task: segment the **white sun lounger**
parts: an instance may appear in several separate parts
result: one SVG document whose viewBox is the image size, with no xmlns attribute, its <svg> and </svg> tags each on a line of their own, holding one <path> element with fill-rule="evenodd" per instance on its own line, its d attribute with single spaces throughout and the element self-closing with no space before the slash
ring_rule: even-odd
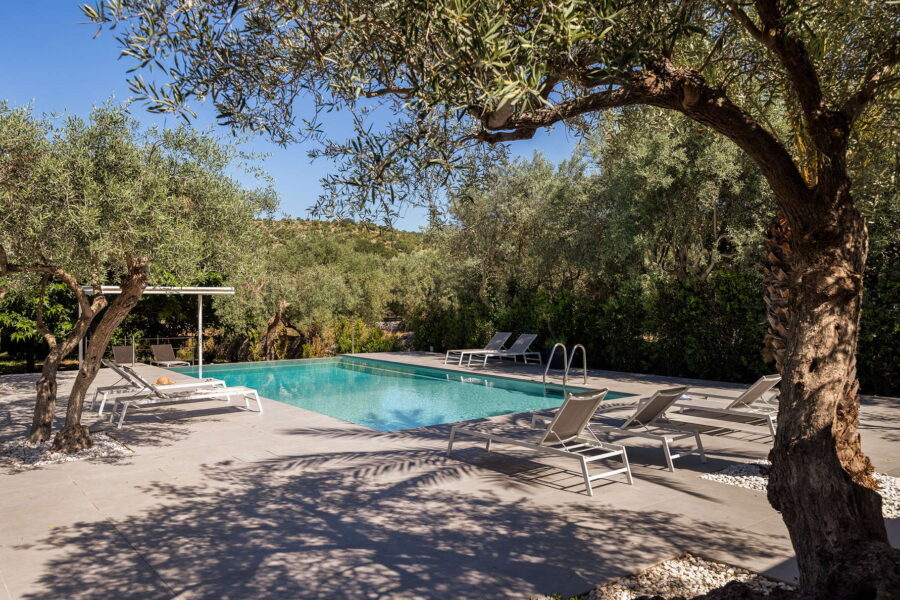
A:
<svg viewBox="0 0 900 600">
<path fill-rule="evenodd" d="M 100 396 L 100 405 L 98 409 L 98 415 L 102 415 L 105 405 L 109 399 L 119 396 L 134 396 L 142 394 L 153 394 L 154 388 L 163 389 L 167 392 L 181 392 L 212 387 L 226 387 L 225 381 L 209 378 L 203 380 L 179 383 L 162 386 L 157 386 L 144 379 L 132 368 L 117 364 L 117 362 L 102 360 L 103 366 L 110 368 L 127 383 L 120 385 L 102 386 L 95 389 L 88 408 L 92 408 L 96 400 Z"/>
<path fill-rule="evenodd" d="M 255 400 L 257 412 L 261 414 L 263 410 L 259 396 L 255 389 L 243 386 L 225 387 L 209 382 L 200 382 L 191 388 L 172 389 L 173 386 L 157 386 L 146 381 L 130 368 L 119 365 L 121 369 L 133 377 L 144 382 L 148 386 L 146 390 L 137 394 L 117 397 L 110 415 L 110 422 L 114 421 L 117 413 L 122 406 L 117 428 L 121 428 L 129 407 L 147 405 L 167 401 L 183 401 L 224 398 L 229 405 L 232 397 L 244 398 L 246 409 L 250 409 L 250 399 Z"/>
<path fill-rule="evenodd" d="M 727 428 L 729 423 L 739 422 L 764 423 L 768 428 L 770 435 L 774 438 L 776 430 L 778 405 L 772 398 L 765 398 L 781 380 L 780 375 L 775 374 L 762 377 L 737 397 L 714 394 L 687 393 L 674 404 L 686 417 L 696 416 L 702 418 L 709 417 L 723 421 L 723 427 Z M 723 398 L 729 402 L 722 402 Z"/>
<path fill-rule="evenodd" d="M 466 351 L 464 354 L 468 356 L 467 366 L 471 365 L 472 358 L 476 356 L 483 357 L 483 365 L 486 365 L 488 358 L 513 358 L 514 362 L 520 356 L 527 365 L 530 358 L 536 358 L 539 365 L 542 364 L 541 353 L 528 350 L 537 337 L 537 334 L 521 334 L 509 348 L 505 350 L 482 350 Z"/>
<path fill-rule="evenodd" d="M 686 386 L 656 391 L 651 397 L 641 399 L 632 414 L 625 418 L 617 418 L 598 412 L 591 419 L 589 427 L 593 432 L 603 432 L 609 440 L 614 435 L 621 438 L 643 438 L 658 442 L 663 449 L 667 466 L 670 471 L 675 471 L 672 460 L 698 452 L 702 463 L 706 460 L 699 429 L 692 424 L 673 421 L 667 417 L 666 412 L 688 388 Z M 696 449 L 673 454 L 671 444 L 690 438 L 694 438 Z M 546 418 L 552 413 L 548 411 L 538 411 L 532 415 L 532 426 L 536 425 L 541 418 Z"/>
<path fill-rule="evenodd" d="M 458 355 L 458 365 L 461 366 L 463 358 L 466 353 L 475 352 L 480 350 L 495 351 L 502 350 L 505 344 L 511 336 L 512 332 L 496 332 L 494 335 L 482 349 L 462 349 L 448 350 L 445 356 L 444 363 L 446 365 L 452 354 L 453 355 Z"/>
<path fill-rule="evenodd" d="M 530 427 L 485 422 L 452 426 L 447 452 L 449 457 L 456 439 L 464 436 L 486 440 L 485 450 L 491 452 L 492 441 L 523 447 L 542 453 L 579 460 L 587 494 L 593 496 L 591 481 L 624 473 L 628 483 L 634 484 L 625 448 L 620 445 L 600 442 L 587 427 L 589 420 L 605 397 L 607 390 L 599 390 L 569 395 L 545 430 L 537 430 Z M 588 463 L 612 457 L 620 457 L 624 467 L 593 475 L 589 474 Z"/>
</svg>

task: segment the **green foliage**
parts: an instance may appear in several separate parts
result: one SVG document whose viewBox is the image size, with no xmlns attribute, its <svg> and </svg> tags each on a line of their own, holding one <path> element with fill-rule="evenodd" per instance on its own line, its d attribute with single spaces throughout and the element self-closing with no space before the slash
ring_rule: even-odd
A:
<svg viewBox="0 0 900 600">
<path fill-rule="evenodd" d="M 895 242 L 871 254 L 867 265 L 864 304 L 860 327 L 861 331 L 858 354 L 858 371 L 863 392 L 893 396 L 900 395 L 899 373 L 900 363 L 900 291 L 900 245 Z"/>
<path fill-rule="evenodd" d="M 592 367 L 725 380 L 751 380 L 774 368 L 761 362 L 764 311 L 758 262 L 762 258 L 761 233 L 774 205 L 758 171 L 735 146 L 680 117 L 674 118 L 651 108 L 628 111 L 605 124 L 602 134 L 588 140 L 578 157 L 555 168 L 540 157 L 497 168 L 493 178 L 461 190 L 451 201 L 452 221 L 426 236 L 430 276 L 419 274 L 419 289 L 407 297 L 420 299 L 419 306 L 408 302 L 404 310 L 419 348 L 478 347 L 496 330 L 538 333 L 544 349 L 558 341 L 586 344 Z M 897 271 L 894 218 L 882 205 L 871 204 L 872 247 L 860 346 L 860 372 L 863 392 L 874 393 L 891 388 L 890 365 L 897 364 Z"/>
<path fill-rule="evenodd" d="M 310 1 L 290 4 L 253 0 L 187 3 L 177 0 L 97 0 L 81 9 L 99 27 L 114 27 L 123 54 L 160 81 L 147 81 L 138 73 L 131 80 L 132 89 L 152 111 L 188 114 L 191 98 L 211 98 L 224 125 L 266 133 L 281 143 L 311 137 L 324 141 L 322 155 L 338 160 L 341 175 L 326 180 L 326 207 L 341 204 L 353 213 L 375 209 L 395 215 L 399 203 L 431 191 L 428 182 L 447 182 L 434 173 L 472 168 L 467 158 L 480 141 L 526 140 L 538 129 L 560 122 L 578 128 L 600 110 L 644 103 L 690 113 L 680 92 L 684 79 L 667 77 L 679 68 L 746 112 L 736 120 L 745 126 L 752 119 L 776 136 L 802 168 L 813 170 L 817 166 L 793 82 L 812 76 L 828 104 L 839 107 L 865 89 L 873 73 L 885 68 L 885 78 L 870 91 L 880 91 L 895 83 L 897 2 L 779 2 L 771 25 L 749 3 L 587 0 L 508 1 L 504 0 L 411 2 L 399 0 Z M 782 26 L 809 58 L 809 73 L 791 74 L 758 32 Z M 319 111 L 353 110 L 355 135 L 349 140 L 329 140 L 317 121 Z M 896 108 L 887 100 L 864 118 L 880 124 Z M 301 95 L 311 100 L 311 110 L 297 114 Z"/>
<path fill-rule="evenodd" d="M 367 324 L 361 319 L 354 320 L 340 320 L 335 327 L 335 342 L 337 354 L 356 352 L 360 353 L 373 352 L 387 352 L 393 350 L 395 339 L 376 327 Z"/>
<path fill-rule="evenodd" d="M 233 280 L 235 286 L 243 292 L 232 298 L 226 297 L 217 298 L 215 305 L 224 325 L 237 332 L 263 327 L 279 310 L 294 327 L 300 330 L 330 323 L 338 318 L 360 318 L 369 323 L 382 319 L 389 312 L 394 282 L 391 263 L 416 243 L 414 234 L 349 223 L 329 223 L 295 220 L 260 223 L 260 252 L 255 262 Z"/>
<path fill-rule="evenodd" d="M 36 277 L 20 277 L 0 301 L 0 353 L 6 354 L 9 359 L 25 360 L 27 370 L 34 370 L 36 366 L 36 358 L 46 353 L 46 344 L 37 330 L 36 323 L 39 304 L 43 303 L 44 320 L 49 330 L 59 339 L 69 333 L 76 311 L 76 303 L 73 295 L 65 285 L 58 283 L 48 283 L 42 299 L 39 284 Z"/>
<path fill-rule="evenodd" d="M 252 246 L 252 217 L 275 207 L 272 189 L 246 190 L 224 172 L 238 158 L 235 149 L 184 125 L 170 130 L 140 130 L 135 120 L 119 107 L 96 108 L 87 120 L 68 115 L 57 122 L 33 117 L 28 109 L 12 109 L 2 104 L 0 111 L 0 191 L 0 242 L 10 263 L 16 263 L 24 270 L 36 265 L 49 265 L 64 270 L 84 284 L 101 285 L 115 283 L 127 270 L 128 261 L 148 261 L 151 281 L 160 285 L 197 281 L 210 271 L 231 269 Z"/>
<path fill-rule="evenodd" d="M 15 338 L 33 345 L 12 349 L 33 364 L 36 273 L 50 281 L 44 314 L 57 340 L 71 330 L 74 294 L 83 285 L 117 285 L 130 275 L 148 273 L 150 285 L 196 285 L 216 274 L 230 278 L 253 263 L 253 253 L 259 241 L 254 219 L 274 210 L 275 198 L 270 186 L 248 191 L 226 172 L 246 157 L 233 146 L 184 125 L 168 130 L 142 130 L 123 108 L 108 106 L 93 110 L 87 119 L 69 115 L 54 119 L 35 117 L 28 108 L 12 108 L 0 102 L 0 287 L 25 290 L 22 297 L 11 291 L 3 300 L 3 345 Z M 130 333 L 160 331 L 160 324 L 180 317 L 183 306 L 171 299 L 161 298 L 149 302 L 160 314 L 134 318 L 116 341 Z M 60 298 L 59 283 L 64 283 L 72 296 Z M 66 346 L 67 352 L 76 341 L 73 337 Z"/>
</svg>

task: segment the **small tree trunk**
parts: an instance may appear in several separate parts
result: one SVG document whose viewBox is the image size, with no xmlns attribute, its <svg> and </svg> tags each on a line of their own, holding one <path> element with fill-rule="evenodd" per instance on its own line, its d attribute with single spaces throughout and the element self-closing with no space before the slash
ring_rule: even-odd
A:
<svg viewBox="0 0 900 600">
<path fill-rule="evenodd" d="M 88 310 L 83 310 L 79 318 L 62 343 L 57 343 L 55 338 L 43 327 L 42 319 L 39 319 L 39 328 L 45 329 L 43 333 L 50 346 L 50 350 L 45 358 L 40 378 L 36 384 L 36 400 L 32 424 L 28 439 L 31 442 L 42 442 L 50 439 L 57 402 L 57 372 L 61 363 L 77 346 L 84 337 L 97 312 L 105 306 L 105 299 L 97 298 L 90 306 Z"/>
<path fill-rule="evenodd" d="M 845 180 L 830 197 L 821 198 L 822 211 L 808 216 L 803 228 L 792 222 L 794 251 L 790 287 L 788 341 L 779 415 L 779 426 L 771 456 L 773 463 L 768 491 L 769 502 L 782 513 L 796 551 L 803 591 L 815 598 L 890 598 L 900 587 L 899 552 L 889 546 L 870 461 L 862 451 L 858 430 L 859 408 L 856 356 L 862 298 L 863 273 L 867 249 L 867 233 L 864 219 L 853 206 Z"/>
<path fill-rule="evenodd" d="M 56 346 L 48 354 L 44 361 L 41 375 L 36 384 L 36 401 L 30 433 L 28 438 L 28 442 L 41 442 L 49 440 L 51 436 L 52 424 L 56 408 L 57 392 L 57 381 L 56 377 L 59 365 L 62 359 L 59 350 L 63 346 Z"/>
<path fill-rule="evenodd" d="M 142 295 L 147 282 L 147 269 L 144 263 L 133 267 L 128 277 L 121 287 L 122 291 L 110 304 L 95 328 L 69 397 L 64 428 L 57 433 L 53 445 L 54 450 L 71 453 L 91 447 L 92 440 L 88 429 L 80 424 L 85 396 L 95 378 L 100 366 L 100 362 L 115 330 L 128 315 Z"/>
</svg>

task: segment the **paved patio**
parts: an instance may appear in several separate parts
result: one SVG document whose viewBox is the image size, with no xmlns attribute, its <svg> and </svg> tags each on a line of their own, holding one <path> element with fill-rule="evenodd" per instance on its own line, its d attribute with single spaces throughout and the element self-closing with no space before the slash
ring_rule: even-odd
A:
<svg viewBox="0 0 900 600">
<path fill-rule="evenodd" d="M 134 411 L 124 428 L 111 434 L 135 451 L 126 458 L 59 464 L 22 472 L 0 474 L 0 597 L 19 598 L 524 598 L 537 593 L 574 593 L 688 550 L 790 580 L 795 574 L 790 543 L 779 515 L 769 507 L 764 494 L 700 479 L 701 474 L 767 456 L 768 436 L 741 431 L 707 438 L 708 464 L 693 456 L 676 461 L 676 473 L 665 471 L 659 448 L 628 447 L 636 481 L 632 487 L 617 479 L 598 482 L 593 499 L 586 496 L 575 467 L 502 446 L 492 455 L 464 441 L 451 459 L 444 457 L 448 426 L 382 433 L 278 402 L 266 401 L 263 416 L 215 401 L 162 405 Z M 864 446 L 879 471 L 900 477 L 900 425 L 896 399 L 865 398 L 862 413 Z M 0 442 L 22 434 L 30 421 L 34 376 L 0 377 Z M 685 380 L 592 370 L 589 385 L 638 394 Z M 394 353 L 366 357 L 440 367 L 441 358 L 425 353 Z M 540 370 L 506 365 L 472 370 L 540 380 Z M 177 381 L 188 378 L 148 366 L 138 367 L 149 378 L 165 373 Z M 60 376 L 60 394 L 63 404 L 75 374 Z M 103 368 L 96 384 L 110 384 L 117 378 Z M 687 381 L 716 391 L 730 388 L 727 384 Z M 635 399 L 615 400 L 625 410 Z M 86 412 L 85 424 L 93 423 L 96 413 Z M 900 529 L 896 519 L 888 523 L 890 531 Z M 524 415 L 503 417 L 524 422 Z"/>
</svg>

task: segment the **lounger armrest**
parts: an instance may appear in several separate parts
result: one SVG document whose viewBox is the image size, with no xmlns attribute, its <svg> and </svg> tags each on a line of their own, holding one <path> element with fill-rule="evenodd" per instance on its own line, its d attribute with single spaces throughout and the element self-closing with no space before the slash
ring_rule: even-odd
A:
<svg viewBox="0 0 900 600">
<path fill-rule="evenodd" d="M 756 417 L 763 418 L 776 416 L 777 412 L 771 411 L 759 410 L 754 408 L 730 409 L 723 407 L 701 404 L 695 402 L 687 401 L 684 402 L 680 401 L 674 404 L 675 408 L 690 409 L 702 412 L 706 412 L 748 417 Z"/>
<path fill-rule="evenodd" d="M 722 394 L 710 393 L 695 393 L 690 391 L 690 390 L 681 397 L 683 398 L 700 398 L 704 399 L 711 398 L 733 401 L 740 396 L 731 396 Z"/>
</svg>

